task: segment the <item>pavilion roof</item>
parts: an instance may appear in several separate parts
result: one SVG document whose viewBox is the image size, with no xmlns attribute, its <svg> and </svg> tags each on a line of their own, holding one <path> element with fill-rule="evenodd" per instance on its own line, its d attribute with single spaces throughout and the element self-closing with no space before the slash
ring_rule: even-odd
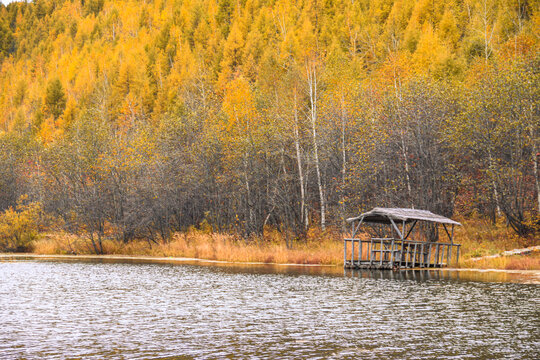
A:
<svg viewBox="0 0 540 360">
<path fill-rule="evenodd" d="M 438 215 L 426 210 L 422 210 L 406 208 L 385 208 L 375 207 L 370 211 L 362 214 L 356 217 L 348 218 L 346 222 L 352 222 L 358 220 L 363 219 L 363 222 L 368 223 L 389 224 L 391 223 L 390 219 L 400 222 L 404 221 L 406 222 L 419 221 L 423 221 L 446 224 L 461 225 L 460 223 L 446 217 Z"/>
</svg>

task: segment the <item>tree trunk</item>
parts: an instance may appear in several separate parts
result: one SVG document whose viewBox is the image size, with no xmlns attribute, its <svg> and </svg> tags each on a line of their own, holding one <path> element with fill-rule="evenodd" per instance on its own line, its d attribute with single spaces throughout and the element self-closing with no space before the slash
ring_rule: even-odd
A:
<svg viewBox="0 0 540 360">
<path fill-rule="evenodd" d="M 491 150 L 490 148 L 488 151 L 488 167 L 489 169 L 492 182 L 493 194 L 495 202 L 497 215 L 499 218 L 501 214 L 501 210 L 499 200 L 499 194 L 497 184 L 494 177 L 495 176 L 494 171 L 494 165 Z"/>
<path fill-rule="evenodd" d="M 484 49 L 485 63 L 487 64 L 492 52 L 491 45 L 491 43 L 494 31 L 494 24 L 492 24 L 491 32 L 488 36 L 489 28 L 489 16 L 487 4 L 487 0 L 484 0 L 483 7 L 484 7 L 482 17 L 483 22 L 484 26 L 483 32 L 484 40 Z"/>
<path fill-rule="evenodd" d="M 394 87 L 396 99 L 396 110 L 400 125 L 401 128 L 400 133 L 401 146 L 402 154 L 404 162 L 404 167 L 406 179 L 406 184 L 409 204 L 414 209 L 414 204 L 412 198 L 412 191 L 410 177 L 410 172 L 407 155 L 407 149 L 405 143 L 405 136 L 403 128 L 405 125 L 401 115 L 401 107 L 400 103 L 402 99 L 401 92 L 401 82 L 394 68 Z"/>
<path fill-rule="evenodd" d="M 246 190 L 246 211 L 247 209 L 246 216 L 246 235 L 250 235 L 252 233 L 254 221 L 254 216 L 253 205 L 251 199 L 251 195 L 249 179 L 248 172 L 248 154 L 246 153 L 243 160 L 244 170 L 244 178 Z"/>
<path fill-rule="evenodd" d="M 532 142 L 532 152 L 533 170 L 535 181 L 537 196 L 537 204 L 539 215 L 540 213 L 540 178 L 538 166 L 538 158 L 539 156 L 536 139 L 534 135 L 534 131 L 533 126 L 530 127 L 530 131 Z"/>
<path fill-rule="evenodd" d="M 346 115 L 345 102 L 342 95 L 341 102 L 341 134 L 342 160 L 341 177 L 342 175 L 341 183 L 341 197 L 340 202 L 342 222 L 342 231 L 344 232 L 346 231 L 345 210 L 345 196 L 346 174 L 346 164 L 347 166 L 346 157 L 346 146 L 345 142 L 346 124 L 347 119 Z"/>
<path fill-rule="evenodd" d="M 299 129 L 299 125 L 297 107 L 297 97 L 296 90 L 295 88 L 294 97 L 294 139 L 296 152 L 297 164 L 298 169 L 300 190 L 301 200 L 300 210 L 301 222 L 305 229 L 307 227 L 307 221 L 305 207 L 305 197 L 304 178 L 302 164 L 300 145 Z"/>
<path fill-rule="evenodd" d="M 312 134 L 314 154 L 315 169 L 316 171 L 320 202 L 321 224 L 322 231 L 326 229 L 326 207 L 324 195 L 324 191 L 321 176 L 318 151 L 318 143 L 316 126 L 317 120 L 317 89 L 318 86 L 317 81 L 316 65 L 312 62 L 308 62 L 307 66 L 307 77 L 309 90 L 310 108 L 310 117 L 312 129 Z"/>
<path fill-rule="evenodd" d="M 408 161 L 407 153 L 407 149 L 405 144 L 404 133 L 402 129 L 400 133 L 401 139 L 402 155 L 404 160 L 404 164 L 406 179 L 406 183 L 408 195 L 408 199 L 411 207 L 414 208 L 414 204 L 412 198 L 412 191 L 410 177 L 410 171 Z"/>
</svg>

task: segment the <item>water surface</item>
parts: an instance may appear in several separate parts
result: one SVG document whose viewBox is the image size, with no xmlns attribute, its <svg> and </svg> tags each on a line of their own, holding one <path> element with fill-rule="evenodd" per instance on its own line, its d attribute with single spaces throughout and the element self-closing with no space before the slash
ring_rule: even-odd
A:
<svg viewBox="0 0 540 360">
<path fill-rule="evenodd" d="M 531 284 L 470 281 L 470 277 L 451 275 L 440 272 L 351 272 L 289 268 L 248 267 L 77 262 L 18 261 L 0 263 L 0 358 L 72 358 L 101 359 L 192 358 L 215 359 L 221 358 L 294 359 L 304 358 L 337 359 L 361 358 L 370 359 L 438 358 L 443 359 L 534 359 L 540 351 L 540 286 Z"/>
</svg>

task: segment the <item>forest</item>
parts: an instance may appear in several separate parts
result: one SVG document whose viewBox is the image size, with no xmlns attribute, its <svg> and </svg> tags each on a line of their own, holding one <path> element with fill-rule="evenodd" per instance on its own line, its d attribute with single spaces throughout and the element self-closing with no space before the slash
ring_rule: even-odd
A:
<svg viewBox="0 0 540 360">
<path fill-rule="evenodd" d="M 95 253 L 103 253 L 103 240 L 111 238 L 126 244 L 140 238 L 157 243 L 169 241 L 174 233 L 196 227 L 244 237 L 263 236 L 268 229 L 281 233 L 289 246 L 306 238 L 313 227 L 323 231 L 342 231 L 346 218 L 376 206 L 427 209 L 446 216 L 503 223 L 519 237 L 535 240 L 540 235 L 540 0 L 527 0 L 38 0 L 0 5 L 0 207 L 0 248 L 13 249 L 24 247 L 31 229 L 57 229 L 89 238 Z"/>
</svg>

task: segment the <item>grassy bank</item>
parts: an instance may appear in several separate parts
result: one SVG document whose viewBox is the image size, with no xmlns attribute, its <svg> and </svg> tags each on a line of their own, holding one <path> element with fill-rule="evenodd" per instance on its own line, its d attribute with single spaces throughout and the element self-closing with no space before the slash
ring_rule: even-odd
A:
<svg viewBox="0 0 540 360">
<path fill-rule="evenodd" d="M 283 240 L 274 233 L 272 237 L 245 239 L 230 234 L 206 233 L 194 230 L 187 232 L 174 234 L 170 241 L 157 243 L 141 240 L 134 241 L 127 244 L 113 240 L 105 240 L 103 244 L 104 253 L 114 255 L 137 255 L 167 257 L 185 257 L 236 262 L 253 262 L 276 263 L 342 265 L 343 250 L 341 241 L 336 241 L 336 234 L 331 233 L 321 234 L 323 233 L 311 234 L 308 241 L 296 242 L 289 248 Z M 40 254 L 94 254 L 92 247 L 87 239 L 74 235 L 62 233 L 48 233 L 33 243 L 33 253 Z"/>
<path fill-rule="evenodd" d="M 495 225 L 485 220 L 477 219 L 461 219 L 460 221 L 464 226 L 456 228 L 456 238 L 455 242 L 461 244 L 462 255 L 459 263 L 457 267 L 461 268 L 492 269 L 519 270 L 540 270 L 540 253 L 536 252 L 522 255 L 504 256 L 473 261 L 470 259 L 498 254 L 504 251 L 538 245 L 539 241 L 532 238 L 521 238 L 515 234 L 516 233 L 501 220 Z"/>
<path fill-rule="evenodd" d="M 506 226 L 504 222 L 500 221 L 495 225 L 485 220 L 479 219 L 458 219 L 464 226 L 456 227 L 455 242 L 461 245 L 462 260 L 472 258 L 493 255 L 500 253 L 504 251 L 519 248 L 523 248 L 534 245 L 539 245 L 531 238 L 519 238 L 511 228 Z M 444 241 L 448 240 L 445 236 Z"/>
<path fill-rule="evenodd" d="M 483 269 L 494 269 L 517 270 L 540 270 L 540 251 L 536 251 L 531 253 L 523 255 L 502 256 L 493 258 L 488 258 L 475 261 L 460 261 L 460 268 Z"/>
<path fill-rule="evenodd" d="M 340 233 L 336 231 L 322 232 L 314 229 L 309 232 L 306 241 L 295 241 L 289 248 L 280 233 L 273 231 L 267 231 L 264 236 L 247 239 L 232 234 L 212 233 L 195 230 L 174 234 L 169 242 L 154 243 L 150 241 L 138 240 L 125 244 L 119 241 L 107 240 L 103 242 L 104 254 L 169 257 L 185 257 L 236 262 L 248 262 L 343 265 L 343 246 Z M 535 245 L 538 240 L 520 238 L 502 223 L 494 225 L 482 220 L 461 220 L 464 225 L 456 230 L 456 242 L 462 245 L 461 258 L 458 267 L 464 268 L 532 270 L 540 269 L 540 253 L 534 253 L 525 255 L 507 256 L 476 261 L 469 261 L 473 258 L 497 254 L 503 251 Z M 32 252 L 38 254 L 91 254 L 95 253 L 88 238 L 65 233 L 55 232 L 43 234 L 31 246 Z"/>
</svg>

